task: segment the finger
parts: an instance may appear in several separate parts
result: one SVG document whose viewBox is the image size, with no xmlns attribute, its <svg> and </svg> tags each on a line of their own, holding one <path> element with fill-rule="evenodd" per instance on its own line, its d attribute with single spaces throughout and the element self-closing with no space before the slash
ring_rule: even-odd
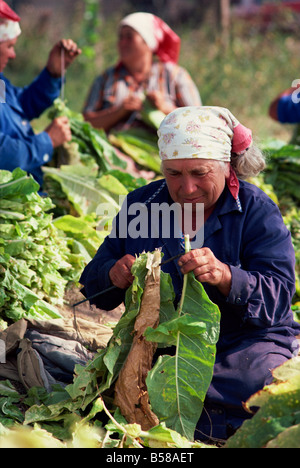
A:
<svg viewBox="0 0 300 468">
<path fill-rule="evenodd" d="M 59 116 L 61 117 L 57 117 L 53 120 L 57 123 L 60 124 L 68 124 L 69 122 L 69 121 L 68 117 L 64 116 Z"/>
<path fill-rule="evenodd" d="M 72 136 L 71 132 L 67 132 L 66 135 L 66 141 L 71 141 L 72 140 Z"/>
<path fill-rule="evenodd" d="M 208 265 L 203 265 L 205 266 L 195 268 L 193 271 L 196 279 L 200 282 L 211 282 L 213 278 L 212 271 L 210 270 Z"/>
<path fill-rule="evenodd" d="M 61 47 L 65 50 L 67 54 L 70 58 L 74 58 L 76 56 L 81 53 L 81 51 L 73 40 L 69 39 L 68 40 L 64 39 L 60 42 Z"/>
<path fill-rule="evenodd" d="M 205 271 L 211 267 L 212 263 L 213 263 L 208 255 L 201 249 L 193 251 L 192 251 L 187 254 L 181 257 L 178 263 L 180 267 L 182 274 L 185 274 L 191 272 L 189 271 L 194 271 L 195 273 L 195 269 L 204 268 L 204 272 Z"/>
<path fill-rule="evenodd" d="M 131 271 L 132 263 L 127 259 L 125 262 L 120 264 L 120 273 L 122 277 L 127 279 L 129 280 L 133 277 L 131 273 Z"/>
<path fill-rule="evenodd" d="M 196 250 L 191 250 L 190 252 L 183 254 L 180 258 L 178 262 L 179 267 L 183 266 L 192 261 L 195 261 L 195 259 L 198 259 L 204 256 L 200 249 L 194 249 Z"/>
</svg>

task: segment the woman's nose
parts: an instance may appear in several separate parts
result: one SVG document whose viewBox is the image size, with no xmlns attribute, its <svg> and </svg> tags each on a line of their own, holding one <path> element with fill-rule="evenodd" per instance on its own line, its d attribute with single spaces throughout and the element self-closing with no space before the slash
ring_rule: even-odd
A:
<svg viewBox="0 0 300 468">
<path fill-rule="evenodd" d="M 195 193 L 197 190 L 197 186 L 193 179 L 194 178 L 187 177 L 185 178 L 184 179 L 182 185 L 183 190 L 186 195 L 189 195 Z"/>
</svg>

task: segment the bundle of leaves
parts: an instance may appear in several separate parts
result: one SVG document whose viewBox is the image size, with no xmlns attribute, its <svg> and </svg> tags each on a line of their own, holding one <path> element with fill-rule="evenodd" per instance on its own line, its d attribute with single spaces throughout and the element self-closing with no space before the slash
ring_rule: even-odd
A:
<svg viewBox="0 0 300 468">
<path fill-rule="evenodd" d="M 279 142 L 274 141 L 268 144 L 266 142 L 264 149 L 268 155 L 268 162 L 265 174 L 264 176 L 266 183 L 271 184 L 274 188 L 279 200 L 287 195 L 291 197 L 298 206 L 300 203 L 300 189 L 299 185 L 300 163 L 300 146 L 292 144 L 287 145 L 279 141 Z"/>
<path fill-rule="evenodd" d="M 13 322 L 23 318 L 34 318 L 43 319 L 61 317 L 56 306 L 62 305 L 66 287 L 69 282 L 78 281 L 80 272 L 84 265 L 83 258 L 78 255 L 74 256 L 68 247 L 66 240 L 60 237 L 52 221 L 52 215 L 46 213 L 53 207 L 51 199 L 42 197 L 38 194 L 39 186 L 34 179 L 18 168 L 12 172 L 6 171 L 0 171 L 0 316 L 3 322 Z"/>
<path fill-rule="evenodd" d="M 160 271 L 161 253 L 157 252 L 140 254 L 135 263 L 133 269 L 134 280 L 126 295 L 126 309 L 113 331 L 113 335 L 106 348 L 97 352 L 93 360 L 85 366 L 76 366 L 73 383 L 64 388 L 56 386 L 51 394 L 39 389 L 31 389 L 23 403 L 29 406 L 20 424 L 30 426 L 37 424 L 62 440 L 71 440 L 75 425 L 86 423 L 96 429 L 104 422 L 99 447 L 124 447 L 124 435 L 128 444 L 134 446 L 148 446 L 152 444 L 163 447 L 190 447 L 198 444 L 194 442 L 194 431 L 202 411 L 204 399 L 212 378 L 219 332 L 220 313 L 218 307 L 210 301 L 202 286 L 192 274 L 185 275 L 182 298 L 178 307 L 174 307 L 174 292 L 170 275 Z M 153 356 L 156 351 L 161 355 L 153 366 Z M 171 345 L 173 350 L 170 356 L 165 352 Z M 1 420 L 2 424 L 8 427 L 7 420 Z"/>
<path fill-rule="evenodd" d="M 68 108 L 65 101 L 58 98 L 54 102 L 52 107 L 49 111 L 48 115 L 51 120 L 62 115 L 68 117 L 70 125 L 72 137 L 71 142 L 68 142 L 56 149 L 53 156 L 52 163 L 58 167 L 68 164 L 72 165 L 80 162 L 92 167 L 94 162 L 100 175 L 115 166 L 125 169 L 128 163 L 119 158 L 114 148 L 109 142 L 104 131 L 93 127 L 90 123 L 85 121 L 82 114 L 75 112 Z"/>
</svg>

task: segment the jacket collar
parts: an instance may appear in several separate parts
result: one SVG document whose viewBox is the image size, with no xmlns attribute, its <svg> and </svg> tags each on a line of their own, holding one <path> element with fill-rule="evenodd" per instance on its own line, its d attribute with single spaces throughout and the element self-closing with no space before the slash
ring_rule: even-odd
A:
<svg viewBox="0 0 300 468">
<path fill-rule="evenodd" d="M 204 230 L 204 242 L 217 231 L 222 228 L 222 221 L 221 223 L 222 216 L 226 215 L 232 212 L 243 212 L 239 197 L 235 199 L 226 185 L 219 199 L 213 212 L 205 223 Z M 172 235 L 171 238 L 165 238 L 161 237 L 163 247 L 162 251 L 166 253 L 166 259 L 176 255 L 181 251 L 183 252 L 181 238 L 174 238 Z M 165 202 L 172 204 L 173 202 L 169 194 L 165 180 L 157 192 L 160 203 Z M 151 198 L 151 201 L 157 202 L 156 196 Z M 177 261 L 175 261 L 176 267 L 179 273 L 181 271 L 177 265 Z"/>
</svg>

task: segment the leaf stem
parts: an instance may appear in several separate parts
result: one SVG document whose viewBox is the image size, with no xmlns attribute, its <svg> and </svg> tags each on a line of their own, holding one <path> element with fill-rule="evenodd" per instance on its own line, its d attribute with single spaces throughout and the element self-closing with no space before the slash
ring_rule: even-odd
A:
<svg viewBox="0 0 300 468">
<path fill-rule="evenodd" d="M 187 280 L 188 276 L 189 275 L 185 274 L 183 280 L 183 284 L 182 293 L 179 305 L 178 311 L 178 315 L 180 316 L 182 311 L 186 288 L 187 284 Z M 186 233 L 184 237 L 185 245 L 185 253 L 188 253 L 191 249 L 189 237 L 188 233 L 187 235 Z"/>
<path fill-rule="evenodd" d="M 104 411 L 114 424 L 120 432 L 122 432 L 126 437 L 130 437 L 130 436 L 126 430 L 127 429 L 116 421 L 116 420 L 109 411 L 106 406 L 102 398 L 102 402 Z M 144 448 L 136 439 L 132 439 L 133 445 L 137 448 Z"/>
</svg>

